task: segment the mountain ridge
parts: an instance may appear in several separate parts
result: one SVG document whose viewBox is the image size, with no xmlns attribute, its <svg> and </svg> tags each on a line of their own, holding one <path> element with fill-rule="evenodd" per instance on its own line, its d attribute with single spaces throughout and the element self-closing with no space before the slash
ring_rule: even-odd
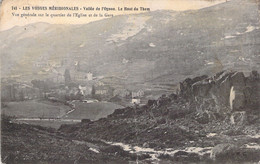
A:
<svg viewBox="0 0 260 164">
<path fill-rule="evenodd" d="M 259 37 L 260 33 L 259 28 L 259 19 L 257 6 L 253 3 L 241 0 L 237 0 L 198 10 L 181 12 L 159 11 L 135 15 L 116 16 L 110 19 L 101 20 L 84 25 L 74 25 L 70 26 L 56 25 L 48 25 L 42 29 L 40 33 L 35 36 L 33 32 L 27 37 L 23 32 L 19 32 L 23 35 L 15 35 L 1 44 L 1 57 L 6 60 L 1 67 L 3 77 L 15 74 L 37 74 L 39 70 L 33 66 L 34 61 L 43 56 L 58 63 L 65 57 L 69 59 L 72 64 L 75 61 L 82 61 L 82 71 L 91 71 L 98 76 L 116 76 L 126 78 L 125 84 L 138 83 L 142 84 L 147 82 L 156 84 L 171 83 L 178 83 L 177 79 L 182 80 L 189 76 L 197 76 L 201 74 L 213 74 L 224 69 L 229 69 L 245 71 L 249 71 L 253 69 L 259 69 L 258 45 L 260 44 Z M 174 79 L 169 79 L 169 75 L 173 75 Z M 26 27 L 22 27 L 20 31 L 24 31 Z M 6 31 L 1 37 L 8 34 Z M 12 46 L 18 47 L 15 49 L 11 49 Z M 123 60 L 130 61 L 124 64 Z M 242 6 L 244 10 L 237 8 Z M 249 33 L 247 28 L 252 29 Z M 26 77 L 32 79 L 30 75 Z M 5 63 L 10 63 L 11 66 Z"/>
</svg>

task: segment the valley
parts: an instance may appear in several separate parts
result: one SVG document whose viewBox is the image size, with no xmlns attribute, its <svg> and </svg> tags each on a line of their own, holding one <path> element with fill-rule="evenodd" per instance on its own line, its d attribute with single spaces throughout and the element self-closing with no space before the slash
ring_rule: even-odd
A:
<svg viewBox="0 0 260 164">
<path fill-rule="evenodd" d="M 260 74 L 260 15 L 258 2 L 249 0 L 231 0 L 200 9 L 183 11 L 161 10 L 138 14 L 120 15 L 86 24 L 72 25 L 52 24 L 40 22 L 16 27 L 0 32 L 0 43 L 1 65 L 1 157 L 3 163 L 49 163 L 53 164 L 68 163 L 140 163 L 144 164 L 157 163 L 161 164 L 176 163 L 259 163 L 260 145 Z M 103 7 L 102 10 L 108 11 L 117 9 Z"/>
</svg>

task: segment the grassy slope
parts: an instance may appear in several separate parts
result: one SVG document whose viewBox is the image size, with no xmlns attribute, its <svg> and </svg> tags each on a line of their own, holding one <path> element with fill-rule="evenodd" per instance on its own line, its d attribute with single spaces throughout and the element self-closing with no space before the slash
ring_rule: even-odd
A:
<svg viewBox="0 0 260 164">
<path fill-rule="evenodd" d="M 93 144 L 88 142 L 80 141 L 76 142 L 69 138 L 62 136 L 58 135 L 53 129 L 48 129 L 37 126 L 28 125 L 22 124 L 21 125 L 17 124 L 10 123 L 2 118 L 1 145 L 1 152 L 2 162 L 13 163 L 47 163 L 58 164 L 85 163 L 126 163 L 124 159 L 118 156 L 109 154 L 104 152 L 96 153 L 90 150 L 91 146 L 97 148 L 98 150 L 107 146 L 103 144 L 98 142 Z"/>
</svg>

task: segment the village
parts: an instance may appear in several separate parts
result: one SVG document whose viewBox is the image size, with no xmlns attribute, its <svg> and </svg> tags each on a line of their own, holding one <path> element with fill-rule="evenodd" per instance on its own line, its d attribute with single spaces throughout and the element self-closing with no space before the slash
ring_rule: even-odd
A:
<svg viewBox="0 0 260 164">
<path fill-rule="evenodd" d="M 30 81 L 25 81 L 17 80 L 17 78 L 2 78 L 1 84 L 1 88 L 2 94 L 1 93 L 2 102 L 19 101 L 23 101 L 37 99 L 44 99 L 55 102 L 61 102 L 65 104 L 70 104 L 76 100 L 80 101 L 84 103 L 88 103 L 100 101 L 107 101 L 124 106 L 129 106 L 136 104 L 146 104 L 145 93 L 143 89 L 139 89 L 131 90 L 121 87 L 122 88 L 117 88 L 106 83 L 102 81 L 103 76 L 96 76 L 90 71 L 82 71 L 80 61 L 67 59 L 62 59 L 58 62 L 50 61 L 44 57 L 40 57 L 39 59 L 33 62 L 33 67 L 38 71 L 39 79 L 34 79 Z"/>
</svg>

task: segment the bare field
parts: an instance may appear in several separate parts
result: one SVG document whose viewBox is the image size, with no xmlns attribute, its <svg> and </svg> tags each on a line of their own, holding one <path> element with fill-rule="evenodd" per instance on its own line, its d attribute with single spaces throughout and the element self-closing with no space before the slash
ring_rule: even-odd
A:
<svg viewBox="0 0 260 164">
<path fill-rule="evenodd" d="M 31 101 L 15 102 L 11 102 L 7 103 L 7 107 L 3 108 L 2 110 L 2 114 L 8 115 L 10 116 L 14 116 L 18 118 L 58 118 L 66 114 L 71 109 L 70 107 L 59 103 L 55 103 L 42 101 L 33 100 Z"/>
<path fill-rule="evenodd" d="M 72 112 L 65 117 L 63 118 L 70 119 L 84 119 L 97 120 L 97 119 L 106 117 L 108 115 L 113 113 L 115 109 L 122 108 L 123 108 L 122 106 L 118 105 L 108 102 L 87 103 L 85 103 L 77 102 L 79 103 L 75 103 L 75 111 Z"/>
</svg>

